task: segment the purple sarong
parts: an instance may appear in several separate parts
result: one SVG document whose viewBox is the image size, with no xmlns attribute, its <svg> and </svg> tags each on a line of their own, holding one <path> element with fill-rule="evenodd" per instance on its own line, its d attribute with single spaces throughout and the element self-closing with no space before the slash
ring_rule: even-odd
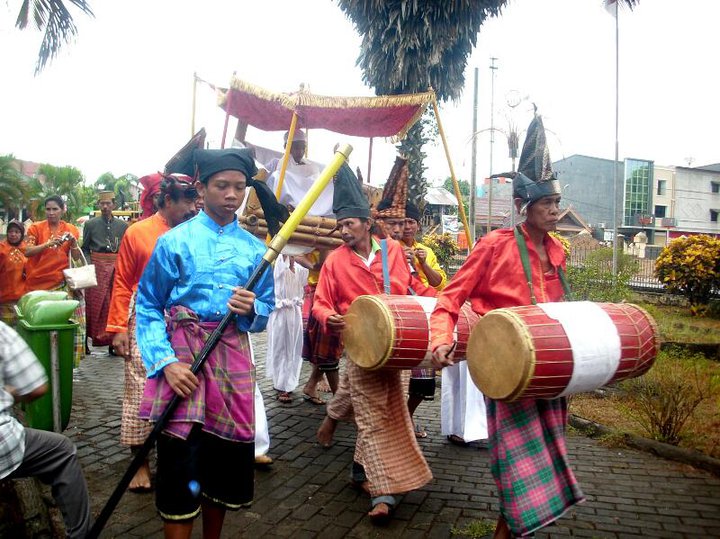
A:
<svg viewBox="0 0 720 539">
<path fill-rule="evenodd" d="M 204 431 L 231 441 L 252 442 L 255 437 L 254 397 L 255 369 L 251 359 L 249 340 L 246 333 L 240 333 L 235 324 L 230 324 L 198 374 L 199 385 L 191 395 L 181 401 L 165 428 L 164 433 L 186 439 L 195 423 L 202 423 Z M 176 306 L 171 309 L 168 330 L 172 347 L 178 360 L 190 366 L 218 322 L 200 322 L 194 312 L 184 307 Z M 156 421 L 166 408 L 174 393 L 165 379 L 164 374 L 147 379 L 139 414 L 142 419 Z"/>
</svg>

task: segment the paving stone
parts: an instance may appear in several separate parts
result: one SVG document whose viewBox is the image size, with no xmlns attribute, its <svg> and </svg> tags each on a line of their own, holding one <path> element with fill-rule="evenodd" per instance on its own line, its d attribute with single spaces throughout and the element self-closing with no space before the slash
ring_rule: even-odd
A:
<svg viewBox="0 0 720 539">
<path fill-rule="evenodd" d="M 374 527 L 366 516 L 370 506 L 369 497 L 348 487 L 349 471 L 354 452 L 355 430 L 351 424 L 339 424 L 333 447 L 323 450 L 315 440 L 316 431 L 325 414 L 325 407 L 303 403 L 297 389 L 292 406 L 279 405 L 270 381 L 264 378 L 265 335 L 253 337 L 258 367 L 258 380 L 265 397 L 272 439 L 270 453 L 276 462 L 268 470 L 256 472 L 255 499 L 251 509 L 227 513 L 223 537 L 364 538 L 450 538 L 453 528 L 458 529 L 475 520 L 495 521 L 498 513 L 497 491 L 489 467 L 489 454 L 486 449 L 455 447 L 440 435 L 440 399 L 422 404 L 415 415 L 429 435 L 419 443 L 436 478 L 426 486 L 400 497 L 395 519 L 386 527 Z M 604 448 L 595 440 L 576 435 L 567 437 L 572 465 L 588 500 L 573 508 L 554 525 L 538 532 L 538 539 L 577 537 L 599 538 L 662 537 L 720 537 L 720 477 L 634 450 Z M 129 452 L 119 444 L 123 366 L 117 359 L 98 354 L 83 362 L 74 373 L 74 398 L 70 424 L 65 433 L 76 443 L 89 486 L 93 513 L 97 515 L 130 463 Z M 154 507 L 154 494 L 125 494 L 101 537 L 162 537 L 162 525 Z M 201 519 L 197 519 L 192 538 L 201 538 Z M 301 385 L 309 373 L 308 365 L 303 365 Z"/>
</svg>

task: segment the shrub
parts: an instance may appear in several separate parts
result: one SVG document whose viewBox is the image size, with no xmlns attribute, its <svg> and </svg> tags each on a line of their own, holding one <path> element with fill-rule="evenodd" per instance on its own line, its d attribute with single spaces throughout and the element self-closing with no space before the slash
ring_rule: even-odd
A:
<svg viewBox="0 0 720 539">
<path fill-rule="evenodd" d="M 688 237 L 682 237 L 674 240 L 662 250 L 656 262 L 655 271 L 657 277 L 660 281 L 670 292 L 683 294 L 688 300 L 693 314 L 698 315 L 704 315 L 713 293 L 720 289 L 720 240 L 703 235 L 696 235 Z"/>
<path fill-rule="evenodd" d="M 622 382 L 621 386 L 627 393 L 622 409 L 646 431 L 652 439 L 676 445 L 681 441 L 685 424 L 692 416 L 698 406 L 707 399 L 717 397 L 719 393 L 720 383 L 720 375 L 711 373 L 711 364 L 702 354 L 692 353 L 678 347 L 672 347 L 660 352 L 654 366 L 644 376 Z"/>
<path fill-rule="evenodd" d="M 617 302 L 627 299 L 631 293 L 629 282 L 636 272 L 638 267 L 637 260 L 632 256 L 620 253 L 618 255 L 618 272 L 616 278 L 613 278 L 612 265 L 613 251 L 610 247 L 598 249 L 589 253 L 581 265 L 568 267 L 568 279 L 572 291 L 573 299 L 603 302 Z"/>
<path fill-rule="evenodd" d="M 424 236 L 422 242 L 423 244 L 432 249 L 436 256 L 440 265 L 446 270 L 447 270 L 454 257 L 459 253 L 459 246 L 453 237 L 449 233 L 439 234 L 432 233 Z"/>
</svg>

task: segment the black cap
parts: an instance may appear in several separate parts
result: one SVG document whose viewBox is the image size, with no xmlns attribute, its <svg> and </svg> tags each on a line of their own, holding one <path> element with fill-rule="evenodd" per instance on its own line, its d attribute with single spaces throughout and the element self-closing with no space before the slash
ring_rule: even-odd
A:
<svg viewBox="0 0 720 539">
<path fill-rule="evenodd" d="M 405 214 L 407 218 L 411 218 L 418 222 L 422 221 L 421 220 L 421 214 L 419 209 L 413 203 L 407 202 L 405 209 Z"/>
<path fill-rule="evenodd" d="M 204 146 L 206 135 L 205 129 L 201 128 L 191 139 L 191 140 L 182 147 L 165 165 L 165 174 L 175 174 L 173 173 L 183 174 L 195 179 L 196 171 L 193 153 L 196 149 L 200 149 Z"/>
<path fill-rule="evenodd" d="M 542 119 L 539 115 L 535 115 L 528 128 L 519 163 L 518 171 L 513 178 L 513 197 L 522 199 L 527 206 L 546 196 L 556 195 L 561 193 L 560 185 L 553 172 Z"/>
<path fill-rule="evenodd" d="M 257 173 L 257 169 L 251 151 L 246 148 L 230 148 L 226 149 L 197 149 L 193 151 L 193 156 L 199 175 L 199 180 L 204 183 L 207 183 L 210 177 L 219 172 L 229 170 L 235 170 L 243 173 L 249 182 Z"/>
<path fill-rule="evenodd" d="M 363 192 L 360 184 L 355 175 L 347 164 L 343 164 L 336 175 L 334 181 L 333 211 L 337 220 L 353 217 L 368 219 L 370 216 L 370 207 L 368 201 Z"/>
</svg>

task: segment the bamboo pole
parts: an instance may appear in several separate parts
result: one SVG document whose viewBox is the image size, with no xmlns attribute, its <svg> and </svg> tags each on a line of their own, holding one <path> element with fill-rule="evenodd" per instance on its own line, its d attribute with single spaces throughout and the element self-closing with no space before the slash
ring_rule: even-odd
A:
<svg viewBox="0 0 720 539">
<path fill-rule="evenodd" d="M 297 124 L 297 114 L 293 112 L 290 128 L 289 128 L 287 141 L 279 175 L 275 192 L 276 199 L 280 200 L 286 171 L 289 163 L 290 152 L 294 137 Z"/>
<path fill-rule="evenodd" d="M 306 216 L 302 220 L 300 224 L 310 227 L 315 227 L 328 230 L 334 230 L 337 226 L 337 221 L 334 219 L 326 217 L 312 216 Z M 244 214 L 244 216 L 248 216 L 253 215 L 263 219 L 265 218 L 264 211 L 261 209 L 258 210 L 254 210 L 248 213 Z"/>
<path fill-rule="evenodd" d="M 439 132 L 442 140 L 449 167 L 455 195 L 458 202 L 458 211 L 463 225 L 465 229 L 465 233 L 468 243 L 468 250 L 471 250 L 473 245 L 471 238 L 471 234 L 464 209 L 460 190 L 450 155 L 449 149 L 440 118 L 436 97 L 433 95 L 433 107 Z M 474 196 L 473 192 L 470 196 Z"/>
<path fill-rule="evenodd" d="M 196 98 L 198 77 L 196 72 L 194 72 L 193 75 L 192 106 L 191 129 L 190 138 L 192 138 L 196 132 L 195 130 L 196 110 Z"/>
</svg>

